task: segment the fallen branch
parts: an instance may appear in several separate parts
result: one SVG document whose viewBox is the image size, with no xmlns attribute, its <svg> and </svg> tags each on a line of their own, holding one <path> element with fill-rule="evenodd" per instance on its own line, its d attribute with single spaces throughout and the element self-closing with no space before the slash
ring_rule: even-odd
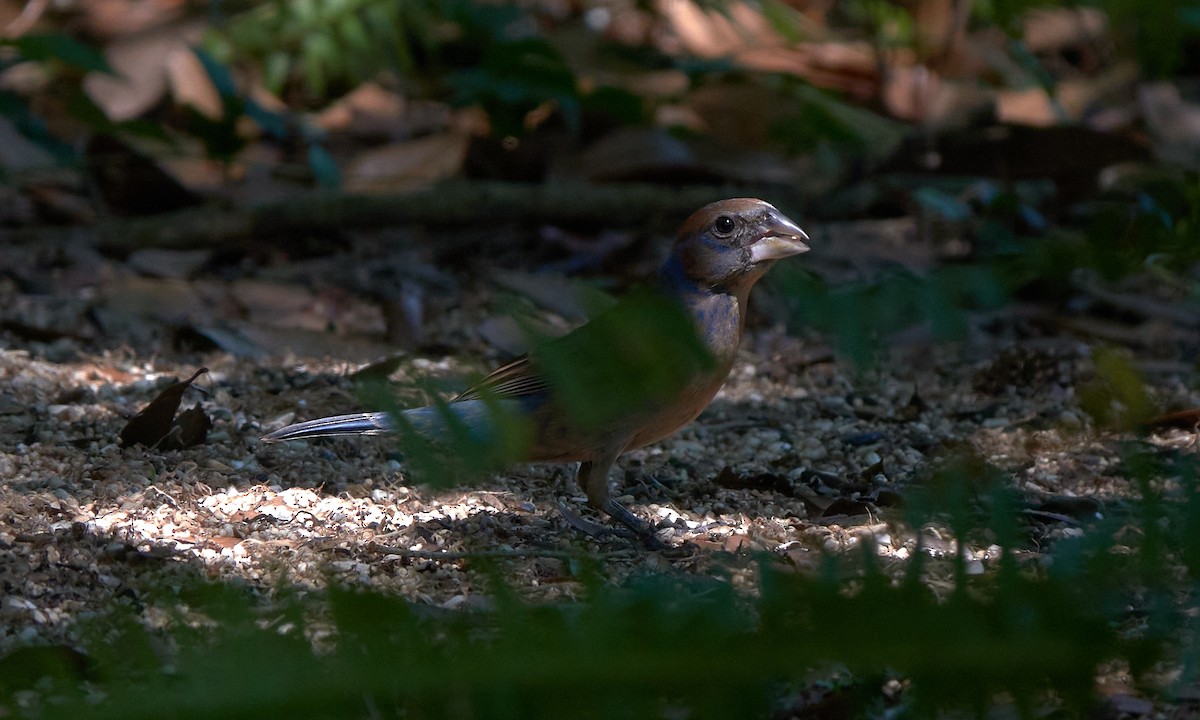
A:
<svg viewBox="0 0 1200 720">
<path fill-rule="evenodd" d="M 366 229 L 411 224 L 442 228 L 485 223 L 530 222 L 611 228 L 636 226 L 668 230 L 677 226 L 681 219 L 705 203 L 749 191 L 714 185 L 678 187 L 643 184 L 596 185 L 575 183 L 526 184 L 497 182 L 450 181 L 424 190 L 392 195 L 358 195 L 324 192 L 303 192 L 278 202 L 229 210 L 205 207 L 158 215 L 101 221 L 96 227 L 99 249 L 119 256 L 146 247 L 173 249 L 216 248 L 272 238 L 296 238 L 332 234 L 349 229 Z M 9 232 L 8 236 L 15 242 L 34 242 L 78 232 L 78 228 L 36 227 Z"/>
</svg>

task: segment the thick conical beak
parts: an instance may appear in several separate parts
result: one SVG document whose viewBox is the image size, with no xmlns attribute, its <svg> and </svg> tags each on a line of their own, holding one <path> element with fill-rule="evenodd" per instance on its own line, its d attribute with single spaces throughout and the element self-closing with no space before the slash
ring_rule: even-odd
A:
<svg viewBox="0 0 1200 720">
<path fill-rule="evenodd" d="M 761 237 L 750 246 L 752 264 L 770 260 L 776 260 L 809 251 L 810 247 L 803 242 L 809 239 L 806 233 L 791 220 L 776 211 L 771 213 L 764 225 Z"/>
</svg>

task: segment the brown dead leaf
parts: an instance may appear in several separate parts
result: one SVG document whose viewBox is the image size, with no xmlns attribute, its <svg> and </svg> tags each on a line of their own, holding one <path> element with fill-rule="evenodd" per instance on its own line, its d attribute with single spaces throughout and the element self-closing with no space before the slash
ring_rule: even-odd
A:
<svg viewBox="0 0 1200 720">
<path fill-rule="evenodd" d="M 90 99 L 102 109 L 110 120 L 121 121 L 137 118 L 161 99 L 167 87 L 168 59 L 177 52 L 191 53 L 190 45 L 199 42 L 206 28 L 205 22 L 190 21 L 161 26 L 148 31 L 115 39 L 105 48 L 104 55 L 115 75 L 97 72 L 89 73 L 84 79 L 84 89 Z"/>
<path fill-rule="evenodd" d="M 388 135 L 405 109 L 405 98 L 396 92 L 384 88 L 377 83 L 367 81 L 342 97 L 314 117 L 313 121 L 316 126 L 328 131 L 346 132 L 359 135 Z"/>
<path fill-rule="evenodd" d="M 467 131 L 461 122 L 461 113 L 455 114 L 448 105 L 434 101 L 408 98 L 369 80 L 332 104 L 314 118 L 314 124 L 323 129 L 371 140 L 385 139 L 392 141 L 400 141 L 444 131 L 451 128 Z"/>
<path fill-rule="evenodd" d="M 165 443 L 163 449 L 183 449 L 203 444 L 206 440 L 208 432 L 213 426 L 212 422 L 198 403 L 191 408 L 179 414 Z"/>
<path fill-rule="evenodd" d="M 1072 7 L 1035 9 L 1027 14 L 1024 21 L 1024 40 L 1030 51 L 1036 53 L 1047 53 L 1067 47 L 1077 47 L 1093 45 L 1102 39 L 1108 29 L 1108 17 L 1101 8 Z"/>
<path fill-rule="evenodd" d="M 1061 117 L 1061 109 L 1057 107 L 1043 87 L 1017 90 L 1003 90 L 996 94 L 996 115 L 1000 121 L 1033 126 L 1051 126 L 1066 118 Z"/>
<path fill-rule="evenodd" d="M 149 278 L 133 276 L 119 279 L 104 285 L 100 302 L 93 311 L 102 328 L 107 332 L 119 332 L 144 325 L 147 319 L 175 322 L 207 317 L 210 311 L 207 305 L 188 282 L 180 280 Z"/>
<path fill-rule="evenodd" d="M 72 4 L 70 8 L 72 13 L 80 13 L 82 17 L 82 25 L 87 35 L 102 40 L 144 32 L 172 21 L 185 11 L 185 3 L 178 0 L 89 0 Z"/>
<path fill-rule="evenodd" d="M 966 13 L 970 12 L 970 5 L 949 0 L 918 0 L 913 14 L 920 45 L 924 48 L 923 57 L 937 56 L 948 57 L 963 42 L 966 26 Z M 968 8 L 965 12 L 961 9 L 962 5 Z"/>
<path fill-rule="evenodd" d="M 239 324 L 236 331 L 248 342 L 261 348 L 269 348 L 272 353 L 277 355 L 289 352 L 306 357 L 333 357 L 350 362 L 368 362 L 393 352 L 395 348 L 383 338 L 382 333 L 373 336 L 339 334 L 287 327 L 269 326 L 255 323 Z"/>
<path fill-rule="evenodd" d="M 325 287 L 315 291 L 298 284 L 246 278 L 233 281 L 228 287 L 229 294 L 234 298 L 253 325 L 343 335 L 360 335 L 381 336 L 387 331 L 386 320 L 379 305 L 341 288 Z M 236 318 L 226 318 L 231 322 Z"/>
<path fill-rule="evenodd" d="M 166 60 L 167 81 L 173 98 L 177 104 L 193 108 L 203 116 L 213 120 L 220 120 L 225 112 L 220 95 L 200 60 L 190 48 L 174 48 L 168 54 Z"/>
<path fill-rule="evenodd" d="M 1138 102 L 1157 153 L 1160 157 L 1194 169 L 1200 166 L 1200 104 L 1189 102 L 1183 98 L 1180 88 L 1171 82 L 1145 83 L 1138 90 Z"/>
<path fill-rule="evenodd" d="M 315 304 L 315 297 L 309 288 L 294 284 L 288 284 L 252 278 L 240 278 L 229 284 L 228 291 L 242 307 L 251 319 L 288 325 L 294 324 L 281 322 L 280 318 L 301 316 Z M 309 322 L 300 322 L 299 326 L 320 329 L 326 325 L 322 320 L 318 319 Z"/>
<path fill-rule="evenodd" d="M 176 250 L 153 248 L 145 248 L 132 252 L 127 260 L 128 264 L 142 274 L 156 277 L 182 280 L 191 277 L 211 259 L 213 253 L 208 249 L 188 250 Z"/>
<path fill-rule="evenodd" d="M 395 143 L 371 149 L 356 156 L 350 163 L 345 174 L 346 190 L 353 192 L 378 192 L 414 189 L 429 185 L 438 180 L 457 175 L 462 167 L 470 141 L 469 135 L 457 132 L 445 132 L 409 141 Z"/>
<path fill-rule="evenodd" d="M 126 424 L 119 434 L 119 444 L 124 447 L 137 444 L 153 447 L 166 437 L 172 429 L 172 421 L 181 402 L 183 394 L 200 375 L 208 372 L 208 368 L 200 368 L 187 380 L 174 383 L 166 388 Z"/>
<path fill-rule="evenodd" d="M 691 0 L 664 0 L 658 3 L 659 11 L 686 51 L 691 54 L 702 57 L 712 58 L 730 55 L 745 45 L 737 30 L 726 16 L 715 10 L 706 10 Z"/>
<path fill-rule="evenodd" d="M 215 536 L 207 539 L 214 544 L 223 549 L 231 549 L 241 544 L 245 540 L 241 538 L 226 536 Z"/>
<path fill-rule="evenodd" d="M 734 533 L 725 538 L 723 545 L 724 550 L 731 553 L 736 553 L 745 549 L 749 550 L 756 549 L 756 544 L 749 536 L 744 533 Z"/>
</svg>

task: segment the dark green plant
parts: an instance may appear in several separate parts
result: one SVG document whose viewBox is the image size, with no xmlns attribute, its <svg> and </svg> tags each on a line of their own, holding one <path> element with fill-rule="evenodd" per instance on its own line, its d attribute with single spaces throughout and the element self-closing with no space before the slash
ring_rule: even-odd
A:
<svg viewBox="0 0 1200 720">
<path fill-rule="evenodd" d="M 68 107 L 72 114 L 99 129 L 113 125 L 82 91 L 82 77 L 89 72 L 112 72 L 102 54 L 94 48 L 71 37 L 59 34 L 42 35 L 27 35 L 13 39 L 0 38 L 0 72 L 25 61 L 38 63 L 46 69 L 51 82 L 61 86 Z M 56 161 L 67 163 L 75 161 L 76 150 L 49 131 L 43 118 L 33 111 L 28 99 L 10 90 L 0 90 L 0 115 L 13 123 L 17 130 L 49 152 Z M 141 129 L 141 124 L 131 125 L 132 129 Z"/>
<path fill-rule="evenodd" d="M 386 69 L 403 75 L 415 71 L 418 60 L 437 42 L 440 23 L 445 23 L 444 3 L 437 0 L 414 0 L 410 2 L 382 2 L 378 0 L 276 0 L 258 5 L 236 15 L 206 39 L 206 45 L 216 58 L 226 63 L 252 61 L 260 70 L 264 86 L 278 94 L 286 94 L 287 88 L 302 88 L 308 99 L 323 99 L 331 90 L 337 95 Z"/>
</svg>

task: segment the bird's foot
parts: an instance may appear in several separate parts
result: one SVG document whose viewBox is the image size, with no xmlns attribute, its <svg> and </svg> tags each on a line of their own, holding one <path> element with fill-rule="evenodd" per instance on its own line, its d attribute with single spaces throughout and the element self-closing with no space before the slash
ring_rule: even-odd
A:
<svg viewBox="0 0 1200 720">
<path fill-rule="evenodd" d="M 630 530 L 651 550 L 662 550 L 667 547 L 657 536 L 653 527 L 648 523 L 614 500 L 610 498 L 604 504 L 603 510 L 613 519 Z"/>
<path fill-rule="evenodd" d="M 599 539 L 611 535 L 617 534 L 614 528 L 597 523 L 584 518 L 559 501 L 557 506 L 560 513 L 570 526 L 590 537 Z"/>
<path fill-rule="evenodd" d="M 612 536 L 638 540 L 651 550 L 664 550 L 667 546 L 659 540 L 650 526 L 628 510 L 614 503 L 623 513 L 619 515 L 608 510 L 608 514 L 623 527 L 615 527 L 594 522 L 579 515 L 560 501 L 557 506 L 560 513 L 570 526 L 590 537 L 600 539 Z"/>
</svg>

